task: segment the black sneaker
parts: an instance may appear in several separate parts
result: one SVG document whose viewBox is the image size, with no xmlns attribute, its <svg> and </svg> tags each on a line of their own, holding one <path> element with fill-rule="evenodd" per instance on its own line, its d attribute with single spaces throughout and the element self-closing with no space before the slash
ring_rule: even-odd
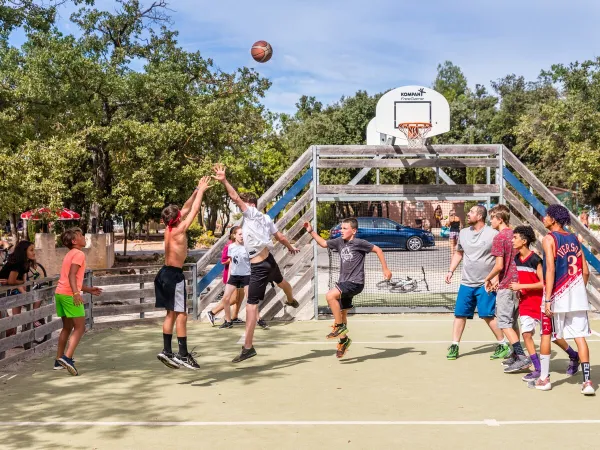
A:
<svg viewBox="0 0 600 450">
<path fill-rule="evenodd" d="M 216 318 L 215 315 L 212 311 L 208 311 L 207 316 L 212 326 L 216 326 L 215 325 Z"/>
<path fill-rule="evenodd" d="M 242 350 L 240 354 L 235 358 L 231 361 L 234 363 L 240 362 L 250 358 L 256 356 L 257 354 L 253 346 L 249 349 L 242 347 Z"/>
<path fill-rule="evenodd" d="M 78 376 L 78 372 L 75 366 L 75 363 L 73 359 L 66 357 L 66 355 L 63 355 L 62 357 L 58 359 L 58 363 L 66 369 L 67 369 L 70 374 L 74 376 Z"/>
<path fill-rule="evenodd" d="M 265 320 L 261 319 L 260 318 L 257 322 L 257 325 L 261 327 L 262 329 L 267 330 L 270 328 L 268 324 L 267 324 Z"/>
<path fill-rule="evenodd" d="M 233 322 L 224 321 L 224 323 L 218 328 L 220 329 L 233 328 Z"/>
<path fill-rule="evenodd" d="M 299 304 L 297 300 L 295 299 L 290 300 L 292 301 L 287 301 L 286 300 L 285 305 L 290 306 L 294 308 L 298 308 L 299 306 Z"/>
<path fill-rule="evenodd" d="M 157 355 L 157 359 L 160 361 L 168 367 L 172 369 L 178 369 L 180 368 L 180 364 L 175 361 L 175 356 L 172 352 L 168 352 L 164 350 Z"/>
<path fill-rule="evenodd" d="M 231 323 L 234 325 L 245 325 L 245 321 L 242 320 L 238 318 L 234 318 L 236 319 L 232 319 Z"/>
<path fill-rule="evenodd" d="M 196 356 L 196 352 L 192 351 L 187 354 L 186 356 L 182 356 L 178 354 L 174 355 L 174 361 L 180 365 L 192 370 L 197 370 L 201 368 L 196 361 L 194 357 Z"/>
</svg>

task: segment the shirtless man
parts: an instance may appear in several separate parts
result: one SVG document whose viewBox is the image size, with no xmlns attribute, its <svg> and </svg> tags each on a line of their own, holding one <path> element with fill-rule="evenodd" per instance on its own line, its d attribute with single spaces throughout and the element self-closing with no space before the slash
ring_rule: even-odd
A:
<svg viewBox="0 0 600 450">
<path fill-rule="evenodd" d="M 276 283 L 284 292 L 287 298 L 285 304 L 294 308 L 299 308 L 299 303 L 293 298 L 292 287 L 283 277 L 276 261 L 271 253 L 274 247 L 271 238 L 272 236 L 287 248 L 290 253 L 295 254 L 299 252 L 277 228 L 269 216 L 260 212 L 256 207 L 257 203 L 257 195 L 250 193 L 244 193 L 239 195 L 226 178 L 225 168 L 221 163 L 214 166 L 214 178 L 224 185 L 230 197 L 243 213 L 243 221 L 242 228 L 244 245 L 250 258 L 251 270 L 247 303 L 246 308 L 246 320 L 245 341 L 240 354 L 232 362 L 237 363 L 257 355 L 253 345 L 253 337 L 258 317 L 258 304 L 264 299 L 267 285 L 271 282 Z"/>
<path fill-rule="evenodd" d="M 187 256 L 187 239 L 186 232 L 199 212 L 204 192 L 209 188 L 210 177 L 203 177 L 199 182 L 192 195 L 186 202 L 181 210 L 175 205 L 171 205 L 163 209 L 161 216 L 163 221 L 167 227 L 165 231 L 165 264 L 158 273 L 154 281 L 156 297 L 156 308 L 165 308 L 167 312 L 163 325 L 164 348 L 156 357 L 169 368 L 177 369 L 183 366 L 190 369 L 197 370 L 199 366 L 194 358 L 194 353 L 189 353 L 187 349 L 187 332 L 186 325 L 187 319 L 185 278 L 182 268 Z M 173 354 L 171 345 L 173 329 L 176 324 L 179 353 Z"/>
</svg>

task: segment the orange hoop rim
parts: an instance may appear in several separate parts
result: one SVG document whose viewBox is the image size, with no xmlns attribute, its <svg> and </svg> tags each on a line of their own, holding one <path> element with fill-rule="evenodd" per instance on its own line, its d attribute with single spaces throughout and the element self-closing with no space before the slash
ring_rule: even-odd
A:
<svg viewBox="0 0 600 450">
<path fill-rule="evenodd" d="M 432 126 L 431 122 L 405 122 L 398 124 L 398 129 L 404 132 L 409 140 L 418 139 L 420 138 L 423 139 L 427 133 L 431 130 Z"/>
</svg>

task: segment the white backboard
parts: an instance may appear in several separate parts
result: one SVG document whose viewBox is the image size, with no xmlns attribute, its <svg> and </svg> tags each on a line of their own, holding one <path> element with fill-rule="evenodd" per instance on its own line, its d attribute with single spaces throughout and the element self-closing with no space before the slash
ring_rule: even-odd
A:
<svg viewBox="0 0 600 450">
<path fill-rule="evenodd" d="M 383 95 L 378 102 L 376 107 L 375 128 L 376 133 L 396 137 L 396 143 L 401 145 L 406 141 L 404 136 L 398 128 L 399 124 L 405 122 L 428 122 L 432 124 L 432 128 L 427 136 L 434 136 L 450 131 L 450 114 L 449 105 L 444 96 L 430 88 L 419 86 L 404 86 L 392 90 Z M 369 133 L 367 129 L 367 138 Z"/>
<path fill-rule="evenodd" d="M 376 118 L 373 118 L 368 124 L 366 134 L 367 145 L 381 145 L 386 143 L 382 142 L 381 135 L 376 128 Z"/>
</svg>

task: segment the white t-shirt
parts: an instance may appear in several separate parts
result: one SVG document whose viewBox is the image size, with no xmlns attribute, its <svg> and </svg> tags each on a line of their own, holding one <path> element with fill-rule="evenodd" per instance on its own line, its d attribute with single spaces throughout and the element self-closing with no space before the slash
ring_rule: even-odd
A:
<svg viewBox="0 0 600 450">
<path fill-rule="evenodd" d="M 243 245 L 240 245 L 236 243 L 231 243 L 228 248 L 228 256 L 231 260 L 230 265 L 230 275 L 239 276 L 249 276 L 251 273 L 250 263 L 248 253 Z"/>
<path fill-rule="evenodd" d="M 269 216 L 260 212 L 254 207 L 248 207 L 243 213 L 244 221 L 243 219 L 242 229 L 245 247 L 248 252 L 250 258 L 252 258 L 262 251 L 266 246 L 271 250 L 274 248 L 271 236 L 279 231 Z"/>
</svg>

